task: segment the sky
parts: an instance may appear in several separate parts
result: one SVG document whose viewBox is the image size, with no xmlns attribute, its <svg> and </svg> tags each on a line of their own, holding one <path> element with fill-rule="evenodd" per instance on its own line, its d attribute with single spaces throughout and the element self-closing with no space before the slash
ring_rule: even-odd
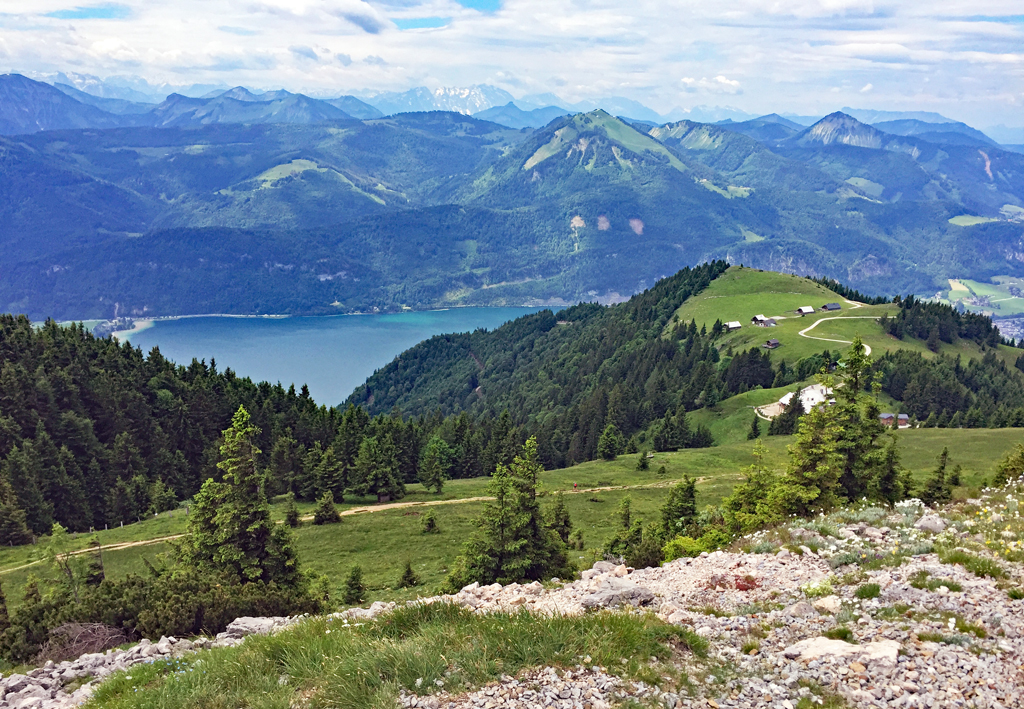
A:
<svg viewBox="0 0 1024 709">
<path fill-rule="evenodd" d="M 727 2 L 676 0 L 127 0 L 93 3 L 83 0 L 1 0 L 0 5 L 0 70 L 39 76 L 50 72 L 74 72 L 99 76 L 139 76 L 155 84 L 224 84 L 334 95 L 363 90 L 398 91 L 410 88 L 492 84 L 519 96 L 551 92 L 570 102 L 615 95 L 637 100 L 662 113 L 702 105 L 733 106 L 752 113 L 824 114 L 842 107 L 934 111 L 979 126 L 1024 126 L 1024 2 L 1020 0 L 731 0 Z"/>
</svg>

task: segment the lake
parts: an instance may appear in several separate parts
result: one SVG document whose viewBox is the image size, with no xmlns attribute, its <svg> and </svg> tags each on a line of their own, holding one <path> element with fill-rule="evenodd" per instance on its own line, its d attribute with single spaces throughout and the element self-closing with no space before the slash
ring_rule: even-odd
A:
<svg viewBox="0 0 1024 709">
<path fill-rule="evenodd" d="M 148 328 L 120 336 L 146 352 L 157 345 L 163 355 L 179 364 L 187 365 L 193 359 L 215 359 L 220 372 L 229 367 L 241 376 L 299 387 L 305 383 L 318 404 L 336 405 L 342 402 L 376 370 L 391 362 L 397 354 L 436 334 L 473 331 L 478 328 L 492 329 L 538 308 L 505 308 L 467 308 L 394 314 L 275 318 L 201 317 L 154 321 Z"/>
</svg>

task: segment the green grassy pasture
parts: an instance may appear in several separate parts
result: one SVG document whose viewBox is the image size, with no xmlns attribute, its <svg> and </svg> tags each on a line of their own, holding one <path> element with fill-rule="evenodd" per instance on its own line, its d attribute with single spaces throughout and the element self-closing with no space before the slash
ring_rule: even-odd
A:
<svg viewBox="0 0 1024 709">
<path fill-rule="evenodd" d="M 484 503 L 457 501 L 486 493 L 487 479 L 449 481 L 444 490 L 449 503 L 429 507 L 436 513 L 440 534 L 421 534 L 422 516 L 427 508 L 415 506 L 346 515 L 339 524 L 317 527 L 307 523 L 295 532 L 295 544 L 304 565 L 329 577 L 334 591 L 339 591 L 351 566 L 360 565 L 371 591 L 369 600 L 402 600 L 435 593 L 465 540 L 473 533 Z M 592 461 L 566 469 L 547 472 L 541 478 L 544 507 L 553 503 L 552 493 L 567 492 L 565 500 L 575 525 L 584 532 L 585 550 L 575 553 L 581 566 L 588 566 L 596 559 L 605 541 L 615 532 L 617 506 L 627 494 L 631 497 L 634 516 L 654 521 L 672 483 L 686 475 L 698 479 L 698 506 L 717 503 L 730 492 L 752 462 L 753 443 L 745 440 L 745 431 L 741 440 L 709 448 L 655 454 L 649 471 L 635 471 L 637 454 L 623 455 L 613 461 Z M 1017 442 L 1024 442 L 1024 431 L 1017 429 L 920 429 L 899 432 L 902 462 L 921 481 L 933 468 L 942 446 L 949 445 L 952 465 L 962 465 L 964 486 L 976 486 L 985 478 L 990 479 L 999 461 Z M 41 556 L 41 545 L 0 550 L 0 579 L 12 607 L 19 604 L 29 573 L 45 578 L 51 574 L 44 564 L 9 570 Z M 145 573 L 144 558 L 157 563 L 170 548 L 167 542 L 106 551 L 103 558 L 107 573 L 115 578 L 130 573 Z M 121 539 L 130 535 L 138 540 L 161 537 L 184 528 L 181 514 L 173 518 L 159 518 L 116 530 Z M 763 437 L 770 462 L 780 470 L 785 468 L 790 437 Z M 393 590 L 407 559 L 424 583 L 415 589 Z M 615 489 L 572 493 L 574 481 L 580 488 L 611 487 Z M 749 392 L 746 400 L 755 400 L 759 394 L 774 396 L 777 391 Z M 283 516 L 283 503 L 272 506 L 275 518 Z M 667 469 L 662 476 L 657 473 L 661 465 Z"/>
</svg>

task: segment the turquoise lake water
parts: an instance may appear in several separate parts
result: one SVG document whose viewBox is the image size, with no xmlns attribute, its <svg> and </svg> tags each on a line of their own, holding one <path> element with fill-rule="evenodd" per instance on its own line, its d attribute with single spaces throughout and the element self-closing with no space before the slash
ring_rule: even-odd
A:
<svg viewBox="0 0 1024 709">
<path fill-rule="evenodd" d="M 165 357 L 185 366 L 194 358 L 208 361 L 214 357 L 220 372 L 229 367 L 241 376 L 299 387 L 305 383 L 318 404 L 336 405 L 342 402 L 376 370 L 387 364 L 403 351 L 434 335 L 470 331 L 480 328 L 493 329 L 508 321 L 537 310 L 533 308 L 460 308 L 448 310 L 379 315 L 353 315 L 272 319 L 207 317 L 157 321 L 149 328 L 129 335 L 129 342 L 147 352 L 156 345 Z"/>
</svg>

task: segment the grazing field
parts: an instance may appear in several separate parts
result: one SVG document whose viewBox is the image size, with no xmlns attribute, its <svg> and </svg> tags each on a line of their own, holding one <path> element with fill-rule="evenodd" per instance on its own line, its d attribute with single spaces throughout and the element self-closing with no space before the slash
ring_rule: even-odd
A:
<svg viewBox="0 0 1024 709">
<path fill-rule="evenodd" d="M 874 356 L 901 349 L 919 352 L 927 357 L 935 356 L 922 341 L 910 337 L 900 340 L 888 334 L 876 320 L 886 315 L 895 316 L 899 308 L 891 304 L 869 306 L 848 302 L 840 296 L 810 280 L 791 275 L 739 267 L 732 267 L 708 286 L 701 294 L 686 301 L 676 312 L 679 322 L 684 323 L 694 320 L 697 326 L 710 329 L 716 320 L 741 322 L 741 329 L 723 335 L 719 341 L 721 347 L 742 350 L 763 345 L 769 339 L 778 339 L 781 346 L 771 351 L 772 361 L 792 363 L 825 350 L 845 352 L 855 336 L 860 336 Z M 940 354 L 968 359 L 982 356 L 981 348 L 973 342 L 959 341 L 952 344 L 941 343 Z M 768 328 L 756 327 L 750 319 L 758 313 L 777 320 L 777 326 Z M 1011 366 L 1020 352 L 1013 348 L 999 346 L 998 353 Z M 839 311 L 822 312 L 819 307 L 828 302 L 839 302 L 843 308 Z M 795 312 L 797 308 L 808 305 L 817 309 L 814 314 L 800 316 Z M 1009 297 L 1008 286 L 988 286 L 988 288 L 1002 288 Z M 973 281 L 961 281 L 965 284 L 973 287 Z"/>
<path fill-rule="evenodd" d="M 487 479 L 449 481 L 440 497 L 412 485 L 404 506 L 346 514 L 339 524 L 316 527 L 307 522 L 295 532 L 295 545 L 305 566 L 330 577 L 332 589 L 339 591 L 352 565 L 362 566 L 372 600 L 402 600 L 436 592 L 464 541 L 473 533 L 484 503 L 464 500 L 486 494 Z M 753 443 L 745 440 L 707 448 L 655 454 L 648 471 L 636 471 L 637 454 L 623 455 L 612 461 L 593 461 L 562 470 L 548 471 L 542 478 L 543 506 L 553 504 L 553 493 L 562 492 L 575 525 L 583 531 L 586 549 L 574 553 L 582 567 L 591 565 L 617 526 L 616 512 L 623 497 L 630 495 L 634 517 L 654 521 L 672 483 L 686 475 L 698 479 L 698 507 L 721 502 L 753 462 Z M 919 429 L 899 432 L 902 462 L 920 482 L 934 467 L 942 446 L 950 446 L 950 467 L 961 464 L 965 489 L 991 477 L 999 461 L 1016 443 L 1024 442 L 1024 429 Z M 10 606 L 19 605 L 29 576 L 48 577 L 51 573 L 44 563 L 26 564 L 43 559 L 42 541 L 39 545 L 0 550 L 0 578 Z M 103 550 L 105 571 L 116 578 L 129 573 L 146 573 L 145 559 L 157 565 L 171 548 L 168 541 Z M 96 535 L 104 545 L 161 538 L 184 531 L 184 516 L 181 509 L 160 517 Z M 763 437 L 769 461 L 781 471 L 785 466 L 791 437 Z M 394 590 L 406 560 L 410 561 L 423 584 L 412 589 Z M 434 510 L 441 533 L 422 534 L 423 513 Z M 773 396 L 782 389 L 748 393 L 743 401 L 755 401 L 760 394 Z M 273 506 L 274 517 L 282 518 L 284 504 L 279 497 Z M 84 546 L 88 535 L 79 535 L 76 542 Z M 429 501 L 442 502 L 428 507 L 418 503 Z M 742 406 L 741 402 L 730 400 L 730 405 Z"/>
</svg>

